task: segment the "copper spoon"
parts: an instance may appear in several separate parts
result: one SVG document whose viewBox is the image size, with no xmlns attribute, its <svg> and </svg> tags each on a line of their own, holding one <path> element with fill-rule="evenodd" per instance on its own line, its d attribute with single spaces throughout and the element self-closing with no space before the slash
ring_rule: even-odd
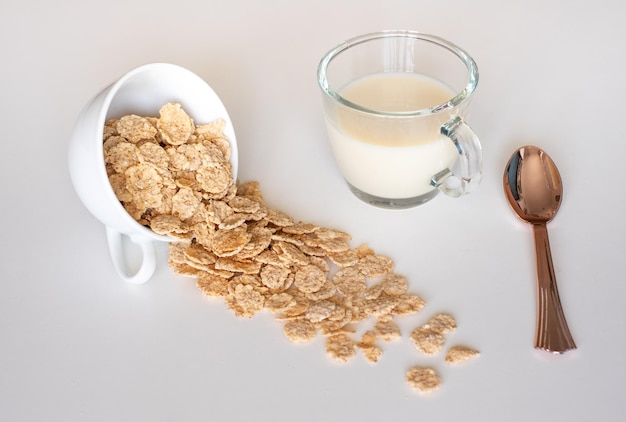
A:
<svg viewBox="0 0 626 422">
<path fill-rule="evenodd" d="M 537 265 L 537 314 L 535 338 L 535 348 L 555 353 L 562 353 L 576 347 L 565 318 L 560 301 L 552 260 L 547 229 L 547 223 L 557 214 L 562 198 L 562 181 L 556 165 L 544 151 L 534 146 L 520 147 L 511 157 L 504 171 L 504 190 L 509 203 L 513 209 L 521 219 L 531 224 L 533 228 Z"/>
</svg>

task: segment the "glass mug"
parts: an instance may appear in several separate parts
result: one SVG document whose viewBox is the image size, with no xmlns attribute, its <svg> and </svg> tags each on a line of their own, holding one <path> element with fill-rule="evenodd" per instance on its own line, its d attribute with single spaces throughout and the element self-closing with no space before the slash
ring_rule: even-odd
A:
<svg viewBox="0 0 626 422">
<path fill-rule="evenodd" d="M 320 62 L 317 72 L 318 82 L 322 92 L 325 121 L 335 160 L 351 191 L 364 202 L 380 207 L 396 209 L 413 207 L 429 201 L 441 191 L 452 197 L 458 197 L 474 190 L 480 182 L 482 171 L 482 156 L 480 142 L 472 130 L 465 122 L 472 96 L 478 82 L 478 70 L 475 62 L 464 50 L 441 38 L 419 32 L 394 30 L 368 34 L 349 39 L 327 53 Z"/>
</svg>

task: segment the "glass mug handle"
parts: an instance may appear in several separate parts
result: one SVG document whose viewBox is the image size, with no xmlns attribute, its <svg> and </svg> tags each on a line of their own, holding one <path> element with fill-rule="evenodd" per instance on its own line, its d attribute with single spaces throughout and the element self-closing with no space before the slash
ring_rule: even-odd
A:
<svg viewBox="0 0 626 422">
<path fill-rule="evenodd" d="M 134 284 L 142 284 L 149 280 L 153 274 L 156 268 L 156 248 L 153 241 L 148 239 L 139 239 L 132 236 L 128 236 L 129 240 L 140 248 L 141 260 L 139 267 L 133 274 L 128 264 L 127 255 L 123 243 L 123 234 L 109 227 L 106 227 L 106 234 L 111 257 L 115 268 L 122 279 L 127 282 Z"/>
<path fill-rule="evenodd" d="M 459 158 L 456 163 L 454 169 L 446 168 L 433 176 L 431 179 L 431 185 L 437 188 L 442 192 L 451 197 L 459 197 L 472 191 L 479 185 L 482 174 L 482 157 L 481 146 L 478 138 L 471 128 L 459 117 L 455 118 L 447 122 L 441 127 L 440 132 L 451 140 L 454 144 L 459 154 Z"/>
</svg>

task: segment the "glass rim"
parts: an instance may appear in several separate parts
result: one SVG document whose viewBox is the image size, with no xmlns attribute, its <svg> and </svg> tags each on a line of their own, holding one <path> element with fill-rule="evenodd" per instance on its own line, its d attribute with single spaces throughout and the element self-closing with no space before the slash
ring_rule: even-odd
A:
<svg viewBox="0 0 626 422">
<path fill-rule="evenodd" d="M 317 80 L 322 91 L 336 101 L 350 108 L 369 114 L 393 117 L 409 117 L 429 115 L 449 110 L 458 106 L 468 99 L 476 89 L 479 78 L 478 68 L 474 60 L 464 49 L 438 36 L 410 30 L 385 30 L 361 35 L 348 39 L 327 52 L 320 61 L 317 70 Z M 444 48 L 458 57 L 466 66 L 468 73 L 468 80 L 464 88 L 448 101 L 429 108 L 407 111 L 384 111 L 369 109 L 346 99 L 330 86 L 327 77 L 327 69 L 329 64 L 341 53 L 354 46 L 370 41 L 385 38 L 410 38 L 429 42 Z"/>
</svg>

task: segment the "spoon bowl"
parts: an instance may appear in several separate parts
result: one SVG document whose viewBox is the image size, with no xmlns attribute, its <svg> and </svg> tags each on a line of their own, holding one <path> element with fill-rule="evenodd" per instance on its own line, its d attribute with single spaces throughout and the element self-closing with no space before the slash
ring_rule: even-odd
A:
<svg viewBox="0 0 626 422">
<path fill-rule="evenodd" d="M 525 146 L 515 151 L 507 164 L 504 174 L 504 189 L 507 200 L 516 214 L 524 221 L 533 225 L 537 265 L 537 315 L 535 339 L 535 347 L 555 353 L 562 353 L 576 347 L 566 322 L 558 292 L 551 254 L 546 224 L 555 217 L 562 201 L 563 187 L 561 177 L 555 164 L 546 152 L 535 146 Z"/>
<path fill-rule="evenodd" d="M 508 200 L 516 214 L 523 220 L 532 224 L 537 223 L 547 223 L 555 216 L 560 206 L 563 192 L 562 180 L 555 164 L 549 156 L 542 150 L 533 146 L 526 146 L 517 150 L 511 157 L 505 173 L 505 191 Z"/>
</svg>

